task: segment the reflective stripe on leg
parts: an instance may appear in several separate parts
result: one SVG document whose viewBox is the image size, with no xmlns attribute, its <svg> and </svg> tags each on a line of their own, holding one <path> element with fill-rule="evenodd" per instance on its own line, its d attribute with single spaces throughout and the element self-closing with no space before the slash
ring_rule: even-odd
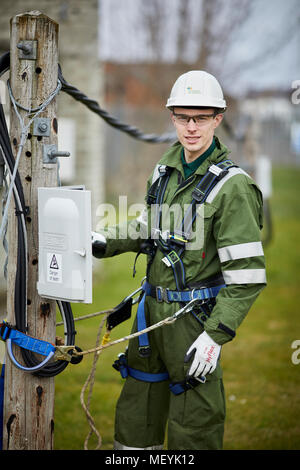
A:
<svg viewBox="0 0 300 470">
<path fill-rule="evenodd" d="M 161 445 L 157 445 L 151 446 L 144 448 L 132 447 L 126 446 L 122 444 L 117 441 L 114 441 L 114 450 L 162 450 L 163 448 L 163 444 Z"/>
</svg>

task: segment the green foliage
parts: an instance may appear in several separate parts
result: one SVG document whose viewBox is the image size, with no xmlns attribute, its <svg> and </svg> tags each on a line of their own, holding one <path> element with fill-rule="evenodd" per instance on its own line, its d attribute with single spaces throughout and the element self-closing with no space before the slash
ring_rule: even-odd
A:
<svg viewBox="0 0 300 470">
<path fill-rule="evenodd" d="M 265 247 L 267 266 L 268 285 L 256 302 L 238 331 L 235 339 L 223 347 L 222 360 L 227 401 L 227 416 L 224 445 L 224 449 L 299 449 L 300 437 L 300 365 L 292 364 L 291 357 L 294 350 L 290 347 L 293 341 L 300 338 L 299 308 L 298 304 L 300 253 L 298 238 L 300 231 L 300 171 L 293 168 L 275 168 L 273 172 L 273 194 L 271 205 L 273 228 L 273 237 L 270 244 Z M 80 403 L 80 393 L 92 366 L 93 355 L 89 355 L 78 365 L 71 365 L 55 379 L 56 386 L 55 405 L 55 449 L 82 449 L 84 441 L 89 431 L 89 426 Z M 110 308 L 116 305 L 129 293 L 136 289 L 145 272 L 145 261 L 140 257 L 137 264 L 137 277 L 132 279 L 132 270 L 135 254 L 126 254 L 114 258 L 95 262 L 100 268 L 94 276 L 94 305 L 73 305 L 74 316 L 78 316 Z M 95 384 L 91 399 L 90 410 L 102 438 L 101 450 L 112 449 L 115 405 L 122 386 L 122 378 L 111 366 L 120 351 L 124 351 L 127 343 L 125 342 L 102 351 L 97 364 Z M 76 344 L 85 350 L 94 347 L 101 318 L 97 318 L 76 322 L 77 336 Z M 112 339 L 119 338 L 130 332 L 132 319 L 113 329 Z M 93 450 L 97 441 L 92 437 L 88 447 Z"/>
</svg>

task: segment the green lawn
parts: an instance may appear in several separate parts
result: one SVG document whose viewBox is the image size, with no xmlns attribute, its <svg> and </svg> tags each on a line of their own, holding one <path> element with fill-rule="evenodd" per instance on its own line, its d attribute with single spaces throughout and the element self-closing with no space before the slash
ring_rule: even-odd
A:
<svg viewBox="0 0 300 470">
<path fill-rule="evenodd" d="M 227 416 L 224 449 L 300 449 L 300 366 L 292 363 L 291 357 L 294 350 L 290 347 L 293 341 L 300 338 L 300 324 L 298 303 L 300 258 L 300 247 L 298 241 L 300 230 L 300 171 L 292 167 L 273 170 L 273 195 L 271 203 L 273 226 L 273 239 L 265 249 L 267 267 L 268 285 L 254 305 L 246 319 L 239 329 L 235 340 L 223 347 L 222 359 L 227 400 Z M 90 428 L 80 402 L 80 393 L 91 368 L 93 356 L 89 355 L 78 365 L 70 365 L 63 373 L 56 377 L 55 416 L 55 449 L 83 449 L 83 444 Z M 132 279 L 133 254 L 125 254 L 113 259 L 94 261 L 96 265 L 101 263 L 101 271 L 94 276 L 94 305 L 73 305 L 74 316 L 78 316 L 116 306 L 129 292 L 135 290 L 144 275 L 144 261 L 141 256 L 138 261 L 136 278 Z M 125 349 L 126 342 L 103 351 L 99 357 L 90 410 L 102 439 L 101 450 L 112 449 L 114 420 L 114 407 L 122 385 L 121 377 L 111 366 L 118 353 Z M 94 347 L 101 317 L 76 322 L 78 346 L 85 350 Z M 112 339 L 122 337 L 130 331 L 131 319 L 113 330 Z M 94 449 L 97 440 L 91 438 L 89 448 Z"/>
</svg>

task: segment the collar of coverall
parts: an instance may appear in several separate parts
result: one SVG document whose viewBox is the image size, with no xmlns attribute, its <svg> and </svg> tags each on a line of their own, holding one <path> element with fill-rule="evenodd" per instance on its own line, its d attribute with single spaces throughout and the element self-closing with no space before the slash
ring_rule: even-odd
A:
<svg viewBox="0 0 300 470">
<path fill-rule="evenodd" d="M 215 140 L 216 146 L 213 152 L 209 156 L 197 169 L 194 174 L 204 175 L 207 171 L 209 167 L 213 164 L 219 163 L 221 161 L 226 157 L 227 158 L 230 152 L 226 146 L 222 144 L 215 135 Z M 181 152 L 183 147 L 179 141 L 177 141 L 172 145 L 162 157 L 158 164 L 164 165 L 175 168 L 184 176 L 184 172 L 181 159 Z"/>
</svg>

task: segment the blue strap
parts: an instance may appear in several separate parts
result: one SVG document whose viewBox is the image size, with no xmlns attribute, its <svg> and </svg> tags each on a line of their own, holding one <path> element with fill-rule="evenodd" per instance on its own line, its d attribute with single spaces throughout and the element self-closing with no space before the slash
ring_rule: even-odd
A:
<svg viewBox="0 0 300 470">
<path fill-rule="evenodd" d="M 137 330 L 140 331 L 146 328 L 147 327 L 146 323 L 145 314 L 145 303 L 146 293 L 144 293 L 141 300 L 140 300 L 137 312 Z M 142 348 L 149 348 L 149 342 L 148 335 L 149 334 L 145 333 L 141 335 L 140 335 L 138 339 L 139 341 L 139 347 Z"/>
<path fill-rule="evenodd" d="M 191 377 L 182 382 L 170 383 L 169 386 L 170 390 L 173 394 L 178 395 L 198 386 L 198 385 L 202 383 L 203 385 L 206 381 L 206 376 L 202 376 L 197 379 L 193 377 Z"/>
<path fill-rule="evenodd" d="M 124 353 L 120 354 L 118 359 L 113 365 L 114 368 L 119 371 L 121 375 L 124 379 L 130 376 L 137 380 L 145 382 L 155 383 L 165 381 L 170 379 L 168 372 L 154 373 L 145 372 L 132 368 L 128 366 L 126 357 Z M 197 379 L 193 377 L 190 377 L 183 381 L 179 382 L 170 383 L 169 386 L 170 391 L 175 395 L 178 395 L 198 386 L 201 382 L 203 385 L 206 381 L 206 377 L 202 376 Z"/>
<path fill-rule="evenodd" d="M 169 379 L 169 375 L 168 372 L 156 373 L 151 373 L 145 372 L 129 367 L 127 364 L 126 358 L 124 354 L 120 354 L 119 358 L 115 363 L 115 367 L 121 374 L 122 378 L 126 378 L 130 376 L 137 380 L 154 383 L 164 381 Z"/>
<path fill-rule="evenodd" d="M 46 358 L 43 361 L 32 367 L 26 367 L 19 363 L 14 356 L 14 354 L 12 348 L 12 341 L 9 337 L 9 339 L 7 339 L 7 351 L 8 355 L 15 366 L 21 370 L 25 371 L 26 372 L 33 372 L 41 369 L 51 360 L 54 355 L 54 351 L 50 351 Z"/>
<path fill-rule="evenodd" d="M 170 390 L 173 394 L 178 395 L 186 391 L 186 388 L 181 384 L 183 383 L 170 383 L 169 386 Z"/>
<path fill-rule="evenodd" d="M 197 298 L 201 300 L 207 300 L 216 297 L 219 292 L 221 288 L 225 288 L 227 286 L 224 284 L 216 286 L 203 288 L 199 289 L 195 289 L 187 291 L 176 291 L 165 289 L 166 296 L 168 302 L 188 302 L 193 299 Z M 137 331 L 141 331 L 147 327 L 146 323 L 145 314 L 145 302 L 146 296 L 151 294 L 151 290 L 152 286 L 146 281 L 142 287 L 144 293 L 139 303 L 137 314 Z M 149 347 L 149 343 L 148 334 L 144 333 L 138 337 L 139 343 L 140 352 L 145 356 L 149 355 L 150 350 Z M 158 301 L 163 301 L 162 290 L 164 288 L 158 287 L 157 289 Z"/>
<path fill-rule="evenodd" d="M 56 350 L 55 346 L 50 343 L 46 341 L 37 339 L 29 336 L 17 330 L 11 329 L 9 336 L 9 338 L 12 342 L 20 347 L 42 355 L 47 356 L 52 352 L 54 353 Z"/>
<path fill-rule="evenodd" d="M 226 288 L 226 284 L 223 284 L 210 287 L 204 287 L 199 289 L 185 290 L 187 291 L 171 290 L 158 286 L 155 288 L 150 284 L 146 281 L 143 286 L 144 291 L 146 296 L 151 294 L 152 290 L 156 288 L 157 301 L 162 302 L 165 298 L 169 302 L 188 302 L 193 299 L 206 300 L 216 297 L 222 288 Z"/>
<path fill-rule="evenodd" d="M 144 372 L 127 366 L 128 374 L 129 375 L 137 380 L 149 382 L 155 383 L 153 382 L 159 382 L 164 381 L 169 379 L 169 375 L 168 372 L 156 373 L 150 373 Z"/>
<path fill-rule="evenodd" d="M 56 347 L 52 344 L 46 341 L 34 338 L 25 334 L 25 333 L 16 330 L 9 325 L 4 322 L 1 326 L 0 331 L 0 337 L 5 341 L 7 345 L 7 351 L 8 355 L 15 366 L 20 369 L 27 372 L 32 372 L 41 369 L 51 360 L 55 353 Z M 32 367 L 26 367 L 19 363 L 16 359 L 13 352 L 12 343 L 20 347 L 41 355 L 46 356 L 44 360 Z"/>
<path fill-rule="evenodd" d="M 227 286 L 224 284 L 216 286 L 198 289 L 187 291 L 175 291 L 167 290 L 166 292 L 167 298 L 169 302 L 188 302 L 193 299 L 206 300 L 216 297 L 219 292 L 221 288 L 225 288 Z"/>
</svg>

